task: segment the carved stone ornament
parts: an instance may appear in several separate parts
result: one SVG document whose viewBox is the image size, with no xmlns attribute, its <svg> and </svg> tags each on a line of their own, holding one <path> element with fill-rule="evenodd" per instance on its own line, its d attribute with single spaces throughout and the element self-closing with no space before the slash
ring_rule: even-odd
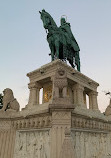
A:
<svg viewBox="0 0 111 158">
<path fill-rule="evenodd" d="M 66 76 L 66 72 L 61 66 L 60 68 L 58 68 L 55 76 L 57 77 L 55 78 L 65 78 Z"/>
<path fill-rule="evenodd" d="M 61 69 L 61 70 L 58 71 L 59 75 L 62 76 L 65 74 L 65 71 Z"/>
<path fill-rule="evenodd" d="M 54 82 L 54 86 L 59 88 L 60 89 L 64 89 L 62 88 L 67 87 L 67 83 L 66 72 L 63 68 L 59 68 L 59 70 L 58 68 L 55 74 Z"/>
<path fill-rule="evenodd" d="M 6 110 L 15 111 L 19 111 L 19 108 L 20 106 L 18 102 L 14 97 L 13 92 L 11 89 L 7 88 L 2 92 L 4 93 L 3 100 L 3 109 L 2 107 L 1 111 L 8 111 Z"/>
</svg>

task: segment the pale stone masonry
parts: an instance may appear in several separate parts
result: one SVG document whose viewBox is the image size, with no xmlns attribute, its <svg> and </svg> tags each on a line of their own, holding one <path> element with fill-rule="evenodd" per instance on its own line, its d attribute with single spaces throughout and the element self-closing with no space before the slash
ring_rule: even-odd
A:
<svg viewBox="0 0 111 158">
<path fill-rule="evenodd" d="M 30 81 L 28 87 L 30 92 L 29 95 L 29 99 L 28 103 L 25 108 L 20 111 L 14 111 L 10 110 L 4 111 L 0 111 L 0 158 L 111 158 L 111 119 L 110 104 L 107 109 L 104 115 L 99 111 L 97 99 L 97 88 L 99 84 L 81 73 L 72 68 L 65 63 L 60 60 L 57 60 L 45 65 L 38 69 L 27 74 Z M 42 89 L 42 104 L 40 104 L 40 93 Z M 89 98 L 87 101 L 87 96 Z"/>
</svg>

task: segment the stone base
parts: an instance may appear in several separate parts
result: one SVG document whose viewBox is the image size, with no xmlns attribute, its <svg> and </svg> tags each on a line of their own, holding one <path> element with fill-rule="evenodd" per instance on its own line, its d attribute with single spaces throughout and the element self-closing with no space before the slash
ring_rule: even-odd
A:
<svg viewBox="0 0 111 158">
<path fill-rule="evenodd" d="M 81 73 L 77 71 L 60 60 L 55 61 L 43 66 L 40 68 L 27 74 L 30 80 L 29 87 L 30 90 L 29 103 L 22 111 L 16 112 L 8 111 L 4 112 L 0 112 L 0 153 L 1 158 L 38 158 L 66 158 L 108 158 L 111 153 L 110 147 L 111 145 L 111 118 L 106 116 L 100 113 L 98 109 L 97 102 L 97 91 L 98 83 L 97 83 Z M 43 104 L 39 104 L 39 93 L 41 88 L 43 88 Z M 90 109 L 87 109 L 86 98 L 88 94 L 89 98 Z M 67 129 L 72 132 L 68 136 Z"/>
</svg>

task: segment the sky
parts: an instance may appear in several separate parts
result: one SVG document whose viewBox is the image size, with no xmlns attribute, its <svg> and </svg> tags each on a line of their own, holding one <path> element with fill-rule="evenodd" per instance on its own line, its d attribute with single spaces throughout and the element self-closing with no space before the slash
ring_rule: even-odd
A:
<svg viewBox="0 0 111 158">
<path fill-rule="evenodd" d="M 20 104 L 21 108 L 25 107 L 28 102 L 29 95 L 29 91 L 28 86 L 29 80 L 26 74 L 34 70 L 47 63 L 51 62 L 51 58 L 47 55 L 51 52 L 50 51 L 46 38 L 46 33 L 41 20 L 39 12 L 43 9 L 50 13 L 53 18 L 58 26 L 60 26 L 60 19 L 62 15 L 67 15 L 67 20 L 71 25 L 72 32 L 76 39 L 79 45 L 80 49 L 81 68 L 81 72 L 85 75 L 99 83 L 98 94 L 98 101 L 99 109 L 103 112 L 109 104 L 109 96 L 106 96 L 103 91 L 111 91 L 111 33 L 111 0 L 44 0 L 0 0 L 0 94 L 6 88 L 11 88 L 13 91 L 15 96 Z"/>
</svg>

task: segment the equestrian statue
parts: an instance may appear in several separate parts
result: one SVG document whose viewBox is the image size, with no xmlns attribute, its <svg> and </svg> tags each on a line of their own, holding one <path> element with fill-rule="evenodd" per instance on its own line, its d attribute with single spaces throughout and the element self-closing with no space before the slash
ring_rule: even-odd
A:
<svg viewBox="0 0 111 158">
<path fill-rule="evenodd" d="M 46 30 L 47 36 L 47 41 L 48 41 L 51 52 L 50 56 L 51 54 L 52 61 L 56 59 L 60 59 L 64 61 L 68 60 L 72 67 L 78 69 L 76 70 L 80 71 L 80 60 L 79 53 L 80 49 L 77 42 L 74 37 L 72 33 L 70 23 L 67 23 L 65 18 L 63 17 L 61 17 L 61 25 L 62 26 L 58 27 L 53 19 L 50 14 L 43 9 L 42 12 L 39 11 L 40 15 L 41 14 L 41 18 L 43 22 L 43 25 Z"/>
</svg>

